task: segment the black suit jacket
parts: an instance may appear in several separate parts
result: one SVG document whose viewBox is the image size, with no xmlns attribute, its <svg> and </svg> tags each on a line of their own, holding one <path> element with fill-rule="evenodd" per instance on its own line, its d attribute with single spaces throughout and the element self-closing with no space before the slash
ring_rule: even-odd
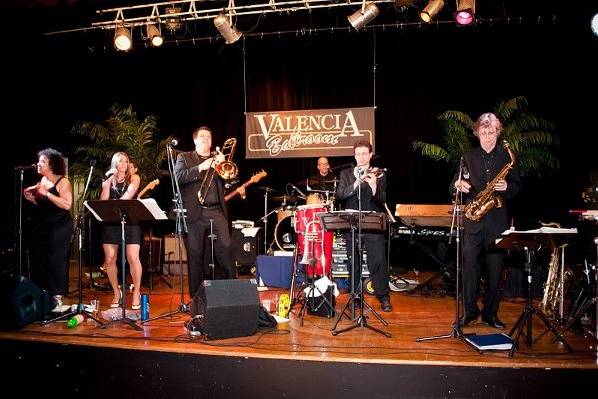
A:
<svg viewBox="0 0 598 399">
<path fill-rule="evenodd" d="M 344 209 L 358 209 L 358 189 L 353 189 L 353 185 L 356 180 L 353 167 L 341 170 L 340 178 L 335 197 L 344 204 Z M 372 196 L 372 190 L 367 182 L 361 183 L 361 188 L 362 210 L 367 211 L 372 211 L 385 212 L 384 205 L 386 201 L 386 174 L 377 179 L 377 185 L 376 194 Z"/>
<path fill-rule="evenodd" d="M 190 152 L 180 153 L 177 157 L 174 170 L 179 183 L 184 208 L 187 210 L 187 221 L 190 223 L 196 223 L 201 217 L 202 211 L 197 194 L 201 185 L 205 172 L 200 173 L 198 166 L 201 162 L 201 158 L 195 150 Z M 212 183 L 216 185 L 219 200 L 223 213 L 228 221 L 227 208 L 224 199 L 224 186 L 221 177 L 216 173 Z"/>
<path fill-rule="evenodd" d="M 464 165 L 470 173 L 469 180 L 471 187 L 470 192 L 464 195 L 464 203 L 468 205 L 486 186 L 486 175 L 481 146 L 466 151 L 463 156 Z M 506 202 L 502 208 L 494 208 L 490 211 L 478 222 L 473 222 L 464 217 L 464 227 L 467 232 L 475 234 L 485 228 L 490 230 L 489 236 L 497 237 L 509 227 L 508 218 L 508 208 Z M 516 162 L 513 168 L 506 176 L 507 188 L 506 192 L 498 192 L 496 193 L 506 199 L 513 198 L 521 190 L 521 180 L 518 167 Z M 497 144 L 496 152 L 492 166 L 490 170 L 490 176 L 495 177 L 506 164 L 510 162 L 510 158 L 508 152 L 501 146 Z M 454 184 L 458 177 L 459 171 L 457 171 L 450 186 L 453 193 L 454 191 Z"/>
</svg>

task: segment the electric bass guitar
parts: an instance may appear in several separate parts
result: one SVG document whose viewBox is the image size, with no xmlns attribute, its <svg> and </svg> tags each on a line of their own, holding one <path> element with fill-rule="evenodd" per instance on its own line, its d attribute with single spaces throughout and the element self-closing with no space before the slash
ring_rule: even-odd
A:
<svg viewBox="0 0 598 399">
<path fill-rule="evenodd" d="M 255 174 L 247 181 L 225 196 L 225 201 L 229 201 L 232 198 L 239 194 L 239 189 L 241 188 L 245 188 L 251 184 L 256 183 L 264 177 L 267 176 L 267 171 L 266 173 L 263 169 L 262 171 Z"/>
<path fill-rule="evenodd" d="M 146 192 L 155 188 L 159 183 L 160 182 L 159 179 L 155 179 L 149 183 L 138 193 L 137 198 L 137 199 L 141 199 Z"/>
</svg>

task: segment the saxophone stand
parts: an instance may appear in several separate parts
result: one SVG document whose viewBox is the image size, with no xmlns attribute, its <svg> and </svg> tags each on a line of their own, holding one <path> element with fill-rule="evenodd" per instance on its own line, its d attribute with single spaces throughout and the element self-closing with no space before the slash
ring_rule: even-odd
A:
<svg viewBox="0 0 598 399">
<path fill-rule="evenodd" d="M 463 229 L 462 225 L 463 221 L 461 213 L 462 209 L 462 192 L 456 189 L 453 203 L 453 207 L 451 229 L 449 236 L 449 245 L 451 242 L 454 233 L 456 246 L 456 263 L 455 294 L 456 298 L 455 315 L 455 320 L 453 324 L 452 330 L 449 334 L 416 338 L 415 342 L 422 342 L 432 340 L 450 338 L 455 338 L 466 344 L 481 354 L 482 352 L 466 339 L 467 336 L 475 335 L 475 333 L 469 334 L 464 334 L 462 330 L 462 324 L 460 311 L 463 298 L 461 285 L 462 269 L 462 260 L 461 236 Z M 459 175 L 457 180 L 460 184 L 463 178 L 463 157 L 459 169 Z"/>
<path fill-rule="evenodd" d="M 169 171 L 172 188 L 174 195 L 173 201 L 174 205 L 173 210 L 176 216 L 176 238 L 178 253 L 178 267 L 180 279 L 180 302 L 177 310 L 145 320 L 140 324 L 145 324 L 151 321 L 167 317 L 170 317 L 180 313 L 186 314 L 190 313 L 190 309 L 189 305 L 185 303 L 184 292 L 184 277 L 183 279 L 184 270 L 182 261 L 183 257 L 183 233 L 187 233 L 186 214 L 186 210 L 183 205 L 178 179 L 174 170 L 174 162 L 175 162 L 172 145 L 170 143 L 167 147 L 167 152 Z"/>
<path fill-rule="evenodd" d="M 538 316 L 544 325 L 565 348 L 568 353 L 574 351 L 564 338 L 550 323 L 547 319 L 537 307 L 533 306 L 532 299 L 532 261 L 536 251 L 546 244 L 547 247 L 554 247 L 559 246 L 557 240 L 566 238 L 569 234 L 563 233 L 559 234 L 539 233 L 531 233 L 509 231 L 507 235 L 504 235 L 495 247 L 505 249 L 518 249 L 524 252 L 526 260 L 525 266 L 525 270 L 527 274 L 527 300 L 526 305 L 522 313 L 508 335 L 513 337 L 513 345 L 509 353 L 509 357 L 513 356 L 519 345 L 519 340 L 523 335 L 528 348 L 531 348 L 533 343 L 532 328 L 532 315 Z"/>
</svg>

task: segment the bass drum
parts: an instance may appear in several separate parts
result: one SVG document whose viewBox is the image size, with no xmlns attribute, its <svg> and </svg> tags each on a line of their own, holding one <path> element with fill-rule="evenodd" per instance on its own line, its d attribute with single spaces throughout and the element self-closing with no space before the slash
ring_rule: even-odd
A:
<svg viewBox="0 0 598 399">
<path fill-rule="evenodd" d="M 293 251 L 295 247 L 296 235 L 294 225 L 294 215 L 287 215 L 279 220 L 276 226 L 275 231 L 275 241 L 277 246 L 280 250 L 287 251 Z"/>
</svg>

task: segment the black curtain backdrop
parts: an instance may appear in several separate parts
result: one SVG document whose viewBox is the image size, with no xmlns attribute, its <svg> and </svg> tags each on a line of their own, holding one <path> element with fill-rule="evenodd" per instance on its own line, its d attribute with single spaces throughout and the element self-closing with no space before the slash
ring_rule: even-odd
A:
<svg viewBox="0 0 598 399">
<path fill-rule="evenodd" d="M 454 171 L 449 165 L 422 158 L 411 149 L 413 139 L 441 143 L 442 129 L 436 117 L 445 110 L 460 110 L 475 118 L 502 100 L 521 95 L 528 97 L 530 111 L 555 123 L 561 142 L 558 152 L 562 168 L 550 176 L 527 178 L 523 192 L 513 204 L 518 228 L 538 227 L 538 220 L 563 222 L 572 227 L 575 222 L 568 211 L 582 206 L 580 194 L 589 184 L 591 170 L 596 170 L 597 131 L 595 126 L 597 82 L 595 71 L 598 39 L 589 29 L 590 11 L 577 16 L 562 14 L 556 22 L 497 23 L 463 28 L 447 26 L 343 32 L 337 31 L 248 37 L 228 47 L 220 41 L 172 44 L 156 49 L 137 44 L 133 50 L 123 55 L 112 50 L 109 33 L 89 33 L 46 37 L 24 30 L 23 40 L 12 42 L 3 51 L 5 60 L 3 121 L 4 155 L 1 160 L 5 187 L 1 208 L 3 248 L 13 245 L 16 204 L 14 165 L 35 163 L 37 151 L 50 145 L 72 158 L 78 142 L 68 133 L 79 120 L 104 121 L 111 103 L 132 104 L 141 117 L 151 113 L 159 118 L 160 135 L 180 138 L 179 150 L 192 150 L 191 131 L 202 124 L 214 129 L 214 145 L 221 145 L 228 136 L 240 139 L 235 158 L 241 169 L 241 181 L 247 180 L 254 172 L 265 169 L 270 176 L 250 188 L 247 202 L 232 202 L 234 216 L 253 219 L 263 214 L 263 196 L 256 186 L 267 185 L 282 191 L 286 182 L 296 182 L 316 172 L 317 153 L 310 159 L 244 160 L 244 112 L 321 108 L 376 106 L 376 164 L 389 169 L 388 205 L 392 210 L 397 203 L 450 203 L 447 186 Z M 163 207 L 167 208 L 172 194 L 167 178 L 154 193 Z M 352 161 L 348 158 L 330 159 L 333 167 Z M 25 185 L 36 180 L 33 171 L 25 174 Z"/>
</svg>

